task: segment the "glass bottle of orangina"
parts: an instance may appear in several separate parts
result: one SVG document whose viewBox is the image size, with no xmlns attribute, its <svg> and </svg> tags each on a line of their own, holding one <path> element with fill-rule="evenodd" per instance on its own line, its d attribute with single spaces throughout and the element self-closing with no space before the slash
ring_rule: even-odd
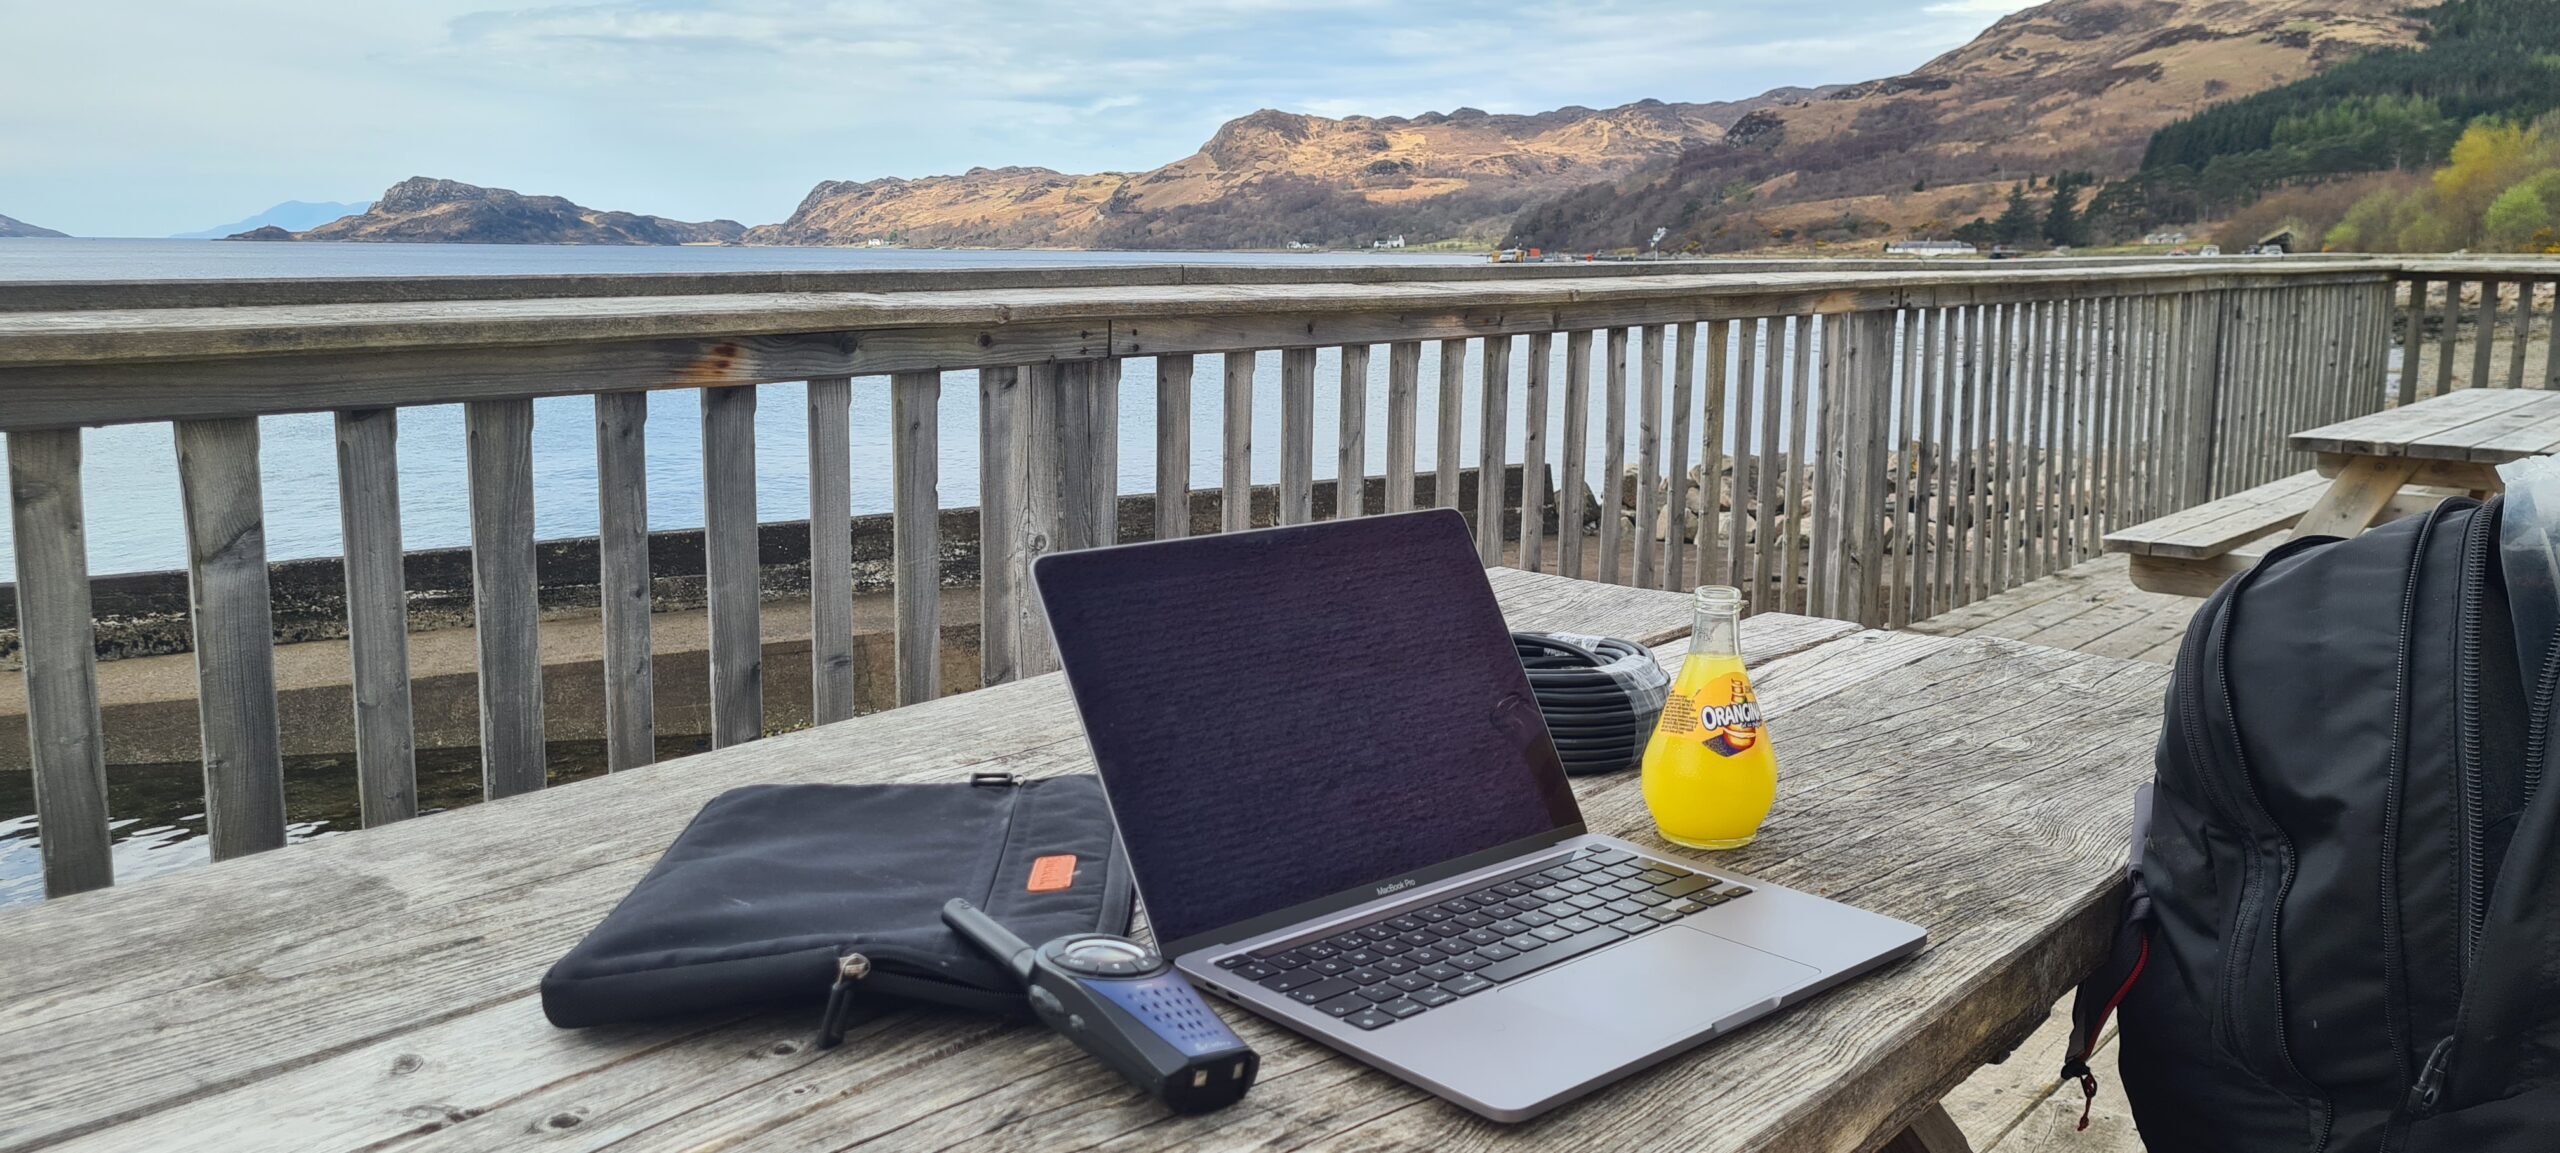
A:
<svg viewBox="0 0 2560 1153">
<path fill-rule="evenodd" d="M 1663 836 L 1674 844 L 1709 850 L 1735 849 L 1750 844 L 1774 806 L 1778 766 L 1739 647 L 1740 590 L 1726 586 L 1698 588 L 1691 647 L 1670 689 L 1666 705 L 1642 760 L 1642 794 Z"/>
</svg>

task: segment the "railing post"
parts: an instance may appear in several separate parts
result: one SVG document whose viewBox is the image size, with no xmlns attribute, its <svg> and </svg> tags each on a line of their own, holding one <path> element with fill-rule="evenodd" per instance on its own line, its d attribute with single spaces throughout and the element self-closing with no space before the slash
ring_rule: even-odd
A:
<svg viewBox="0 0 2560 1153">
<path fill-rule="evenodd" d="M 711 743 L 717 749 L 762 737 L 761 659 L 758 528 L 756 511 L 754 419 L 757 399 L 755 385 L 703 389 L 701 393 L 701 442 L 704 483 L 704 549 L 711 698 Z"/>
<path fill-rule="evenodd" d="M 1002 366 L 978 370 L 980 414 L 980 645 L 982 686 L 1001 684 L 1020 678 L 1019 625 L 1028 577 L 1023 525 L 1026 478 L 1022 465 L 1022 370 Z"/>
<path fill-rule="evenodd" d="M 647 474 L 645 446 L 648 394 L 641 392 L 599 393 L 595 399 L 599 502 L 599 596 L 603 646 L 604 702 L 608 771 L 622 771 L 655 761 L 654 674 L 650 617 L 652 586 L 647 524 Z M 812 539 L 813 566 L 819 547 Z M 846 592 L 846 613 L 850 612 L 850 592 Z M 837 535 L 849 543 L 849 530 Z M 813 599 L 820 596 L 813 579 Z"/>
<path fill-rule="evenodd" d="M 940 695 L 940 630 L 938 450 L 938 407 L 941 383 L 939 370 L 894 373 L 892 380 L 892 437 L 893 483 L 892 505 L 894 638 L 897 698 L 901 705 L 931 701 Z"/>
<path fill-rule="evenodd" d="M 852 381 L 846 376 L 808 380 L 806 394 L 810 503 L 809 577 L 811 620 L 812 724 L 825 724 L 853 717 L 857 708 L 850 531 L 852 512 L 849 414 Z M 981 547 L 993 535 L 982 526 Z"/>
<path fill-rule="evenodd" d="M 1836 367 L 1828 376 L 1835 386 L 1823 396 L 1824 467 L 1831 473 L 1827 493 L 1832 503 L 1824 518 L 1842 535 L 1828 615 L 1868 625 L 1881 625 L 1885 614 L 1880 582 L 1882 566 L 1885 468 L 1892 396 L 1894 312 L 1860 312 L 1825 318 L 1826 350 Z"/>
<path fill-rule="evenodd" d="M 2216 473 L 2215 461 L 2226 445 L 2217 415 L 2222 397 L 2227 321 L 2232 297 L 2221 289 L 2188 296 L 2187 324 L 2182 373 L 2190 398 L 2184 438 L 2189 446 L 2181 507 L 2193 507 L 2213 499 Z"/>
<path fill-rule="evenodd" d="M 335 418 L 339 470 L 343 564 L 346 587 L 360 820 L 367 828 L 417 815 L 413 716 L 396 448 L 397 411 L 391 408 L 340 411 Z"/>
<path fill-rule="evenodd" d="M 210 850 L 216 861 L 283 845 L 286 834 L 272 648 L 272 620 L 264 535 L 257 418 L 239 417 L 177 422 L 176 441 L 184 504 Z"/>
<path fill-rule="evenodd" d="M 46 894 L 55 897 L 112 884 L 112 864 L 103 739 L 96 683 L 93 620 L 87 569 L 82 480 L 82 432 L 77 428 L 7 433 L 19 615 L 33 786 Z"/>
<path fill-rule="evenodd" d="M 465 412 L 481 739 L 485 796 L 495 799 L 543 788 L 547 782 L 542 664 L 540 659 L 531 441 L 534 417 L 530 399 L 471 402 Z"/>
</svg>

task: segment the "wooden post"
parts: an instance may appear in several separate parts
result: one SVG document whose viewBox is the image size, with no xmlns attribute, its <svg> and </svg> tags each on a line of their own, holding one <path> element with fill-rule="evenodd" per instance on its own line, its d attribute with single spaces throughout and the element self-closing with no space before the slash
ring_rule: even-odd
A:
<svg viewBox="0 0 2560 1153">
<path fill-rule="evenodd" d="M 1584 549 L 1588 459 L 1588 427 L 1592 334 L 1588 329 L 1567 332 L 1565 360 L 1566 375 L 1559 483 L 1558 572 L 1574 579 L 1585 579 Z"/>
<path fill-rule="evenodd" d="M 1638 441 L 1638 473 L 1632 582 L 1638 588 L 1662 588 L 1662 567 L 1653 531 L 1661 510 L 1661 434 L 1665 360 L 1665 331 L 1662 325 L 1646 325 L 1641 331 L 1637 429 Z"/>
<path fill-rule="evenodd" d="M 1489 566 L 1500 565 L 1503 559 L 1505 488 L 1508 443 L 1507 424 L 1512 337 L 1488 336 L 1483 341 L 1483 352 L 1476 532 L 1480 558 Z"/>
<path fill-rule="evenodd" d="M 1777 607 L 1765 599 L 1765 567 L 1755 565 L 1752 509 L 1761 476 L 1768 468 L 1767 458 L 1755 447 L 1755 399 L 1760 390 L 1759 345 L 1766 327 L 1757 319 L 1738 320 L 1731 389 L 1734 393 L 1732 494 L 1727 535 L 1729 584 L 1745 591 L 1746 609 L 1754 614 Z M 1766 505 L 1761 505 L 1755 534 L 1762 540 L 1767 538 Z"/>
<path fill-rule="evenodd" d="M 1081 391 L 1085 409 L 1086 440 L 1080 445 L 1068 446 L 1080 450 L 1088 464 L 1084 471 L 1085 488 L 1080 498 L 1088 510 L 1092 546 L 1107 547 L 1120 543 L 1119 497 L 1119 397 L 1122 380 L 1122 362 L 1116 357 L 1086 362 L 1085 386 Z"/>
<path fill-rule="evenodd" d="M 1390 345 L 1387 416 L 1385 510 L 1391 514 L 1415 509 L 1419 362 L 1421 350 L 1420 342 L 1404 341 Z"/>
<path fill-rule="evenodd" d="M 2189 391 L 2187 431 L 2192 438 L 2182 488 L 2182 507 L 2191 507 L 2215 499 L 2214 458 L 2222 437 L 2215 418 L 2222 388 L 2223 337 L 2230 305 L 2227 294 L 2218 290 L 2196 296 L 2198 307 L 2189 311 L 2194 322 L 2187 331 L 2185 381 Z"/>
<path fill-rule="evenodd" d="M 894 635 L 897 694 L 900 705 L 930 701 L 940 695 L 938 415 L 941 382 L 939 370 L 895 373 L 892 378 L 892 438 L 893 484 L 892 503 Z"/>
<path fill-rule="evenodd" d="M 1726 418 L 1730 372 L 1729 351 L 1733 322 L 1721 319 L 1708 324 L 1705 339 L 1705 381 L 1701 427 L 1701 506 L 1696 549 L 1696 579 L 1701 582 L 1714 582 L 1727 577 L 1726 547 L 1720 541 L 1722 488 L 1726 457 L 1725 442 L 1731 427 Z"/>
<path fill-rule="evenodd" d="M 1366 444 L 1367 388 L 1372 350 L 1368 344 L 1347 345 L 1340 349 L 1339 428 L 1336 497 L 1336 519 L 1347 519 L 1366 515 Z"/>
<path fill-rule="evenodd" d="M 652 583 L 648 543 L 645 432 L 649 397 L 645 392 L 612 392 L 595 396 L 599 501 L 599 595 L 603 641 L 603 682 L 608 771 L 619 771 L 655 761 L 654 684 L 650 618 Z M 847 587 L 845 607 L 849 618 L 851 592 Z M 850 549 L 849 527 L 843 536 Z"/>
<path fill-rule="evenodd" d="M 207 827 L 212 857 L 219 860 L 281 846 L 286 836 L 272 654 L 272 621 L 263 528 L 258 425 L 255 417 L 176 422 L 176 441 L 189 551 L 189 579 L 207 802 Z"/>
<path fill-rule="evenodd" d="M 1808 573 L 1804 557 L 1808 524 L 1817 541 L 1832 538 L 1815 519 L 1818 502 L 1808 505 L 1805 491 L 1809 479 L 1818 484 L 1821 475 L 1808 448 L 1812 434 L 1811 405 L 1816 369 L 1813 315 L 1794 318 L 1795 339 L 1789 357 L 1792 367 L 1788 408 L 1784 473 L 1780 478 L 1786 490 L 1782 500 L 1789 512 L 1780 572 L 1782 597 L 1786 611 L 1811 613 L 1817 582 L 1828 582 L 1832 573 L 1818 561 Z M 1780 372 L 1775 362 L 1771 368 L 1773 385 Z M 1774 421 L 1777 411 L 1773 394 L 1770 415 Z"/>
<path fill-rule="evenodd" d="M 705 526 L 704 544 L 711 702 L 711 745 L 725 748 L 762 737 L 761 657 L 758 534 L 755 497 L 754 422 L 756 397 L 754 385 L 702 389 L 701 404 Z"/>
<path fill-rule="evenodd" d="M 1838 580 L 1829 615 L 1873 626 L 1882 624 L 1887 616 L 1882 600 L 1883 493 L 1892 400 L 1893 313 L 1865 312 L 1825 319 L 1827 355 L 1837 366 L 1831 377 L 1839 398 L 1835 408 L 1826 394 L 1825 437 L 1827 470 L 1832 474 L 1831 505 L 1826 517 L 1840 535 Z"/>
<path fill-rule="evenodd" d="M 1196 358 L 1187 354 L 1156 357 L 1156 431 L 1155 540 L 1171 540 L 1188 536 L 1190 521 L 1189 499 L 1192 449 L 1192 388 Z"/>
<path fill-rule="evenodd" d="M 1007 566 L 1016 584 L 1013 615 L 997 622 L 998 628 L 1009 624 L 1014 634 L 1017 678 L 1054 671 L 1058 665 L 1038 587 L 1029 574 L 1037 558 L 1059 547 L 1062 532 L 1060 503 L 1062 435 L 1060 417 L 1059 367 L 1055 364 L 1037 364 L 1021 368 L 1014 424 L 1014 448 L 1006 478 L 1015 493 L 1009 502 L 1019 511 L 1019 523 L 1011 547 L 1014 562 Z M 1246 421 L 1250 419 L 1250 402 L 1243 407 Z M 1249 509 L 1249 501 L 1229 506 Z M 1249 366 L 1244 387 L 1250 392 Z"/>
<path fill-rule="evenodd" d="M 1020 630 L 1029 556 L 1024 547 L 1028 478 L 1025 466 L 1025 390 L 1019 368 L 985 368 L 978 372 L 980 408 L 980 628 L 981 684 L 989 687 L 1022 677 Z M 1188 358 L 1162 358 L 1183 360 L 1183 390 L 1188 396 Z M 1159 491 L 1160 526 L 1163 496 Z M 1187 528 L 1187 517 L 1178 520 Z"/>
<path fill-rule="evenodd" d="M 473 545 L 473 588 L 479 664 L 479 695 L 484 793 L 492 799 L 538 790 L 547 783 L 543 720 L 543 678 L 539 647 L 531 446 L 534 413 L 530 399 L 475 401 L 466 406 L 466 434 Z"/>
<path fill-rule="evenodd" d="M 1606 338 L 1603 447 L 1604 473 L 1600 498 L 1599 547 L 1599 581 L 1610 584 L 1622 583 L 1622 537 L 1625 518 L 1625 472 L 1628 330 L 1622 327 L 1609 329 Z"/>
<path fill-rule="evenodd" d="M 1224 411 L 1223 426 L 1221 510 L 1221 531 L 1234 532 L 1252 527 L 1251 498 L 1252 434 L 1255 385 L 1256 352 L 1243 351 L 1225 353 L 1223 364 Z"/>
<path fill-rule="evenodd" d="M 396 449 L 396 409 L 343 410 L 335 415 L 360 819 L 367 828 L 417 815 L 417 799 Z"/>
<path fill-rule="evenodd" d="M 82 431 L 75 429 L 8 432 L 18 611 L 37 830 L 46 895 L 56 897 L 111 885 L 113 872 L 103 742 L 96 681 L 92 604 L 88 578 L 82 482 Z"/>
<path fill-rule="evenodd" d="M 1459 509 L 1459 489 L 1463 464 L 1462 451 L 1463 402 L 1467 341 L 1463 339 L 1447 339 L 1440 342 L 1439 355 L 1434 506 Z"/>
<path fill-rule="evenodd" d="M 1315 349 L 1304 347 L 1282 350 L 1281 459 L 1280 463 L 1279 522 L 1284 525 L 1303 524 L 1313 520 L 1314 399 Z"/>
<path fill-rule="evenodd" d="M 1672 370 L 1667 477 L 1669 484 L 1667 495 L 1671 514 L 1667 519 L 1664 589 L 1680 590 L 1687 585 L 1688 572 L 1687 505 L 1691 414 L 1698 328 L 1693 322 L 1677 325 Z"/>
<path fill-rule="evenodd" d="M 2405 335 L 2400 342 L 2401 356 L 2399 370 L 2390 387 L 2390 402 L 2393 406 L 2414 402 L 2417 389 L 2430 282 L 2422 276 L 2405 281 L 2410 296 L 2404 314 Z M 2554 358 L 2554 364 L 2560 364 L 2560 358 Z"/>
<path fill-rule="evenodd" d="M 1553 342 L 1552 333 L 1538 332 L 1529 337 L 1523 440 L 1523 498 L 1519 516 L 1520 534 L 1520 566 L 1530 572 L 1544 572 L 1544 519 L 1549 496 L 1546 490 L 1547 468 L 1547 430 Z"/>
<path fill-rule="evenodd" d="M 810 502 L 809 581 L 811 612 L 812 723 L 819 725 L 852 718 L 856 709 L 851 536 L 850 377 L 809 379 L 806 394 Z M 981 493 L 981 578 L 988 567 L 987 542 L 1001 538 L 1000 519 L 987 513 L 987 495 Z M 982 456 L 995 447 L 981 442 Z"/>
</svg>

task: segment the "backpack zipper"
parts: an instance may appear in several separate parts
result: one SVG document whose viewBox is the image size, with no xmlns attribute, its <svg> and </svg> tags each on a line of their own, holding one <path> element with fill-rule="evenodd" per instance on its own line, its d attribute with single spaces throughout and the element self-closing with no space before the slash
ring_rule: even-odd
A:
<svg viewBox="0 0 2560 1153">
<path fill-rule="evenodd" d="M 2386 1028 L 2397 1075 L 2405 1082 L 2412 1080 L 2406 1035 L 2407 996 L 2400 930 L 2397 859 L 2401 795 L 2404 789 L 2409 712 L 2407 684 L 2412 655 L 2414 625 L 2424 557 L 2439 517 L 2439 510 L 2430 510 L 2419 524 L 2411 554 L 2400 622 L 2400 643 L 2395 679 L 2394 739 L 2389 755 L 2384 799 L 2386 808 L 2380 851 L 2380 905 L 2386 987 Z"/>
<path fill-rule="evenodd" d="M 2460 899 L 2463 912 L 2463 934 L 2460 941 L 2460 967 L 2466 983 L 2475 964 L 2481 934 L 2485 926 L 2490 880 L 2486 875 L 2487 807 L 2480 696 L 2483 604 L 2488 559 L 2488 516 L 2474 515 L 2465 534 L 2458 626 L 2456 694 L 2457 756 L 2461 812 L 2457 849 L 2462 871 Z"/>
<path fill-rule="evenodd" d="M 2216 644 L 2217 688 L 2228 719 L 2231 758 L 2247 794 L 2256 820 L 2247 822 L 2254 833 L 2259 827 L 2274 831 L 2282 867 L 2266 924 L 2267 956 L 2276 1017 L 2274 1036 L 2278 1055 L 2295 1080 L 2319 1095 L 2322 1120 L 2314 1150 L 2325 1150 L 2334 1131 L 2335 1107 L 2325 1090 L 2303 1074 L 2293 1055 L 2288 1037 L 2280 938 L 2281 914 L 2297 869 L 2297 851 L 2288 832 L 2271 817 L 2250 771 L 2238 728 L 2236 706 L 2228 672 L 2230 636 L 2240 594 L 2273 564 L 2299 550 L 2287 543 L 2239 578 L 2222 605 Z M 2248 908 L 2252 888 L 2263 894 L 2265 882 L 2244 880 L 2243 909 Z M 2238 976 L 2235 968 L 2226 972 L 2226 999 Z M 2254 853 L 2246 857 L 2252 876 L 2258 872 Z"/>
</svg>

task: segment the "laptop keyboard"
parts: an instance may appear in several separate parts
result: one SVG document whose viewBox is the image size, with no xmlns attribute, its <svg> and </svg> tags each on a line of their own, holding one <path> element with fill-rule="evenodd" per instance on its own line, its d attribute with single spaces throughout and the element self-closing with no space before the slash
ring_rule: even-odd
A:
<svg viewBox="0 0 2560 1153">
<path fill-rule="evenodd" d="M 1441 901 L 1315 938 L 1301 939 L 1221 959 L 1216 966 L 1365 1030 L 1377 1030 L 1751 893 L 1749 887 L 1605 847 Z"/>
</svg>

